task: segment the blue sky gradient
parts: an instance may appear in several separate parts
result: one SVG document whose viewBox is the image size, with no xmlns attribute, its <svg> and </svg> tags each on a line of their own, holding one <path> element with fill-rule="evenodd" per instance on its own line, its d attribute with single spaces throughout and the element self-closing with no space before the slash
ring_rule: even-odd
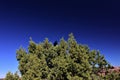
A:
<svg viewBox="0 0 120 80">
<path fill-rule="evenodd" d="M 0 77 L 5 77 L 5 74 L 9 71 L 13 72 L 17 71 L 18 63 L 16 59 L 16 50 L 21 46 L 22 46 L 27 49 L 29 43 L 29 39 L 31 36 L 33 40 L 38 43 L 43 41 L 45 37 L 49 38 L 49 40 L 53 42 L 57 40 L 59 41 L 60 38 L 63 37 L 66 39 L 68 38 L 68 34 L 72 32 L 78 42 L 79 43 L 83 44 L 87 44 L 90 48 L 90 49 L 94 49 L 99 50 L 112 65 L 116 66 L 120 66 L 120 41 L 120 12 L 116 9 L 118 9 L 119 5 L 116 1 L 116 3 L 109 0 L 109 2 L 107 1 L 77 1 L 78 0 L 72 1 L 65 1 L 67 0 L 61 1 L 30 1 L 32 0 L 27 1 L 27 0 L 22 1 L 5 0 L 1 0 L 0 3 L 0 51 L 1 49 L 0 56 Z"/>
</svg>

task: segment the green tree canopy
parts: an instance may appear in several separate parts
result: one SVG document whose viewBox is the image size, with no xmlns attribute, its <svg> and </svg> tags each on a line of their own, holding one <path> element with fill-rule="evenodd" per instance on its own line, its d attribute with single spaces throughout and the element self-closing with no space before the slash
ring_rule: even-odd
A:
<svg viewBox="0 0 120 80">
<path fill-rule="evenodd" d="M 77 42 L 72 33 L 71 33 L 67 41 L 63 38 L 57 43 L 56 41 L 56 44 L 52 44 L 47 38 L 42 42 L 37 44 L 31 38 L 28 48 L 28 50 L 21 48 L 18 50 L 17 51 L 17 56 L 16 56 L 19 63 L 19 68 L 22 78 L 22 80 L 46 80 L 44 79 L 51 80 L 102 80 L 103 78 L 102 76 L 98 75 L 102 69 L 106 70 L 110 67 L 109 63 L 105 60 L 104 56 L 100 54 L 100 52 L 96 50 L 90 50 L 88 46 L 77 43 Z"/>
<path fill-rule="evenodd" d="M 17 72 L 14 73 L 14 74 L 10 72 L 9 71 L 6 75 L 5 79 L 3 80 L 20 80 L 20 78 Z"/>
<path fill-rule="evenodd" d="M 17 50 L 16 56 L 17 60 L 19 63 L 19 67 L 18 67 L 21 74 L 21 78 L 16 71 L 14 74 L 10 72 L 7 73 L 5 78 L 4 80 L 44 80 L 120 80 L 120 72 L 112 71 L 112 72 L 110 71 L 111 67 L 111 65 L 106 61 L 104 57 L 99 51 L 95 50 L 90 50 L 88 46 L 77 43 L 77 42 L 74 37 L 73 34 L 70 34 L 68 39 L 67 41 L 62 38 L 61 38 L 59 42 L 55 41 L 56 42 L 52 43 L 46 38 L 43 42 L 39 43 L 35 43 L 31 38 L 30 40 L 28 48 L 28 50 L 23 49 L 25 48 L 19 47 L 21 48 Z M 104 76 L 103 74 L 104 72 Z"/>
</svg>

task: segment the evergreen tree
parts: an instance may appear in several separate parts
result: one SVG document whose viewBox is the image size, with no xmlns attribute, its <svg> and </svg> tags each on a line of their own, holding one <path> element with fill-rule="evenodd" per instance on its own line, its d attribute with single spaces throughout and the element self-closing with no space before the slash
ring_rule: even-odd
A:
<svg viewBox="0 0 120 80">
<path fill-rule="evenodd" d="M 22 48 L 21 47 L 18 51 L 17 49 L 17 56 L 16 56 L 19 63 L 19 69 L 21 73 L 22 80 L 46 80 L 44 79 L 53 80 L 101 80 L 105 78 L 105 76 L 102 76 L 98 74 L 103 70 L 105 70 L 107 71 L 110 65 L 108 63 L 105 59 L 104 56 L 101 55 L 99 51 L 93 50 L 91 51 L 88 46 L 84 45 L 78 44 L 73 35 L 74 34 L 70 34 L 68 40 L 66 41 L 62 38 L 59 43 L 52 44 L 47 38 L 42 42 L 38 44 L 36 43 L 31 39 L 28 47 L 28 51 L 27 51 Z"/>
<path fill-rule="evenodd" d="M 6 75 L 5 79 L 3 80 L 20 80 L 20 78 L 17 72 L 14 73 L 14 74 L 10 72 L 9 71 Z"/>
</svg>

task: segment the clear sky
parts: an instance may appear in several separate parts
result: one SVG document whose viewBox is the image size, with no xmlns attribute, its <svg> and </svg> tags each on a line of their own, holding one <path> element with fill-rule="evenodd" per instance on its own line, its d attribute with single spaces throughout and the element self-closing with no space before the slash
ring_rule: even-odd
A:
<svg viewBox="0 0 120 80">
<path fill-rule="evenodd" d="M 120 66 L 120 15 L 119 6 L 118 2 L 113 2 L 112 0 L 106 1 L 108 0 L 93 0 L 95 1 L 87 0 L 58 0 L 53 0 L 55 1 L 49 0 L 22 0 L 0 0 L 0 77 L 4 77 L 5 75 L 8 71 L 14 72 L 17 70 L 18 64 L 16 58 L 16 51 L 21 45 L 25 48 L 27 49 L 29 42 L 29 37 L 33 37 L 31 38 L 36 42 L 41 42 L 45 39 L 44 38 L 48 37 L 50 41 L 54 42 L 52 41 L 59 40 L 62 36 L 66 39 L 68 38 L 68 34 L 72 32 L 76 38 L 76 39 L 79 43 L 86 44 L 91 48 L 89 49 L 94 49 L 99 50 L 112 65 L 116 66 Z"/>
</svg>

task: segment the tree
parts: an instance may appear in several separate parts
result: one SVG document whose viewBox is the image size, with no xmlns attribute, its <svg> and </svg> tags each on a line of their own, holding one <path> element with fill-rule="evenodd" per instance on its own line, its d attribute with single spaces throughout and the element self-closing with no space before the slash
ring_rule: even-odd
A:
<svg viewBox="0 0 120 80">
<path fill-rule="evenodd" d="M 19 63 L 19 69 L 21 73 L 22 77 L 22 80 L 42 80 L 46 79 L 51 80 L 94 80 L 95 76 L 96 78 L 96 80 L 100 80 L 104 79 L 104 77 L 99 75 L 99 74 L 103 69 L 107 71 L 110 65 L 109 64 L 105 59 L 103 55 L 101 55 L 99 51 L 93 50 L 91 51 L 88 46 L 84 45 L 78 44 L 73 35 L 74 34 L 70 34 L 68 39 L 66 42 L 63 37 L 58 44 L 56 41 L 53 45 L 47 38 L 44 41 L 38 44 L 36 43 L 31 39 L 30 42 L 27 52 L 25 49 L 21 48 L 18 50 L 17 51 L 17 56 L 16 56 Z"/>
<path fill-rule="evenodd" d="M 14 74 L 10 72 L 9 71 L 6 75 L 5 80 L 20 80 L 20 78 L 17 72 L 14 73 Z"/>
</svg>

